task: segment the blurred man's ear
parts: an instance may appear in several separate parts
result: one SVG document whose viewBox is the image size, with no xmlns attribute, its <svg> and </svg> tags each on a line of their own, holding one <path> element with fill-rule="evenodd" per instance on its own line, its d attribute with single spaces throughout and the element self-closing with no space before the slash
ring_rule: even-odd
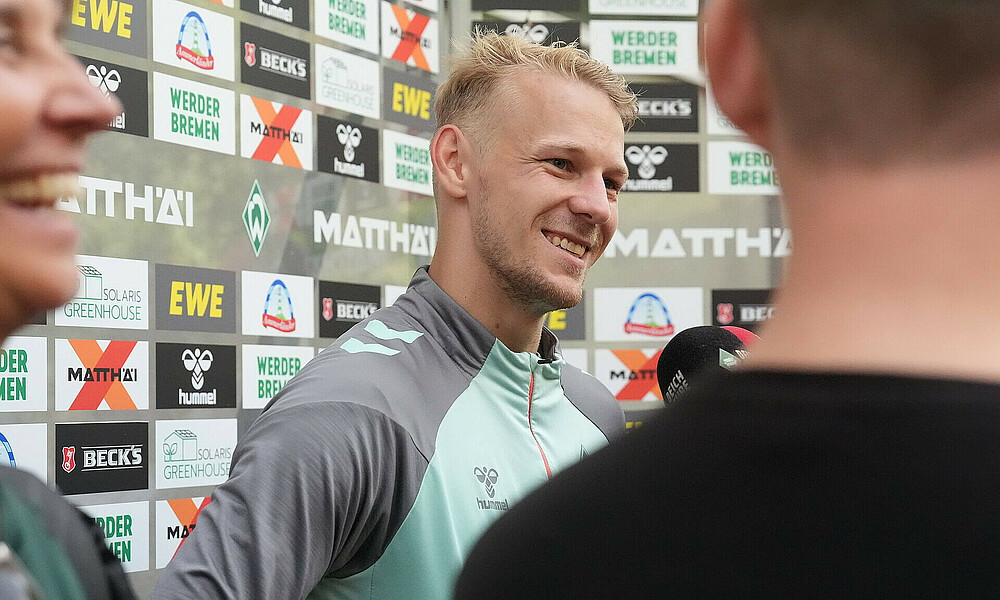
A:
<svg viewBox="0 0 1000 600">
<path fill-rule="evenodd" d="M 758 34 L 751 19 L 744 0 L 709 0 L 703 14 L 703 31 L 706 69 L 716 101 L 723 113 L 758 145 L 770 149 L 773 133 L 773 92 L 768 85 L 764 53 Z"/>
<path fill-rule="evenodd" d="M 450 197 L 456 199 L 464 199 L 467 194 L 467 178 L 469 174 L 464 154 L 469 146 L 465 141 L 463 131 L 453 124 L 448 124 L 439 129 L 432 140 L 430 148 L 432 161 L 435 171 L 435 185 Z"/>
</svg>

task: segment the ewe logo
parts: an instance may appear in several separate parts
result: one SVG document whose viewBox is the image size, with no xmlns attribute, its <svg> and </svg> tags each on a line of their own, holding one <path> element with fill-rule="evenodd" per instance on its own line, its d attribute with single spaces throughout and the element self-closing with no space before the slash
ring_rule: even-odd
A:
<svg viewBox="0 0 1000 600">
<path fill-rule="evenodd" d="M 195 11 L 190 11 L 184 18 L 180 27 L 175 51 L 177 57 L 190 63 L 202 70 L 212 70 L 215 66 L 215 60 L 212 54 L 211 44 L 205 23 L 201 16 Z"/>
<path fill-rule="evenodd" d="M 648 144 L 641 147 L 637 146 L 631 146 L 626 150 L 625 155 L 629 162 L 638 166 L 638 175 L 643 179 L 652 179 L 656 172 L 656 166 L 661 165 L 666 159 L 668 155 L 668 151 L 662 146 L 650 147 Z"/>
<path fill-rule="evenodd" d="M 673 335 L 675 331 L 668 309 L 661 299 L 654 294 L 646 293 L 639 296 L 631 306 L 624 327 L 625 333 L 638 333 L 651 336 L 661 337 Z"/>
<path fill-rule="evenodd" d="M 270 223 L 270 218 L 268 208 L 260 189 L 259 182 L 255 180 L 243 211 L 242 217 L 252 247 L 256 256 L 259 257 L 260 252 L 266 238 Z"/>
<path fill-rule="evenodd" d="M 66 33 L 68 39 L 142 58 L 147 57 L 146 21 L 146 0 L 73 0 L 66 4 L 69 8 L 69 22 Z"/>
<path fill-rule="evenodd" d="M 294 332 L 296 328 L 296 324 L 291 296 L 286 285 L 280 280 L 275 280 L 269 288 L 262 317 L 262 325 L 266 328 L 272 328 L 284 333 Z"/>
</svg>

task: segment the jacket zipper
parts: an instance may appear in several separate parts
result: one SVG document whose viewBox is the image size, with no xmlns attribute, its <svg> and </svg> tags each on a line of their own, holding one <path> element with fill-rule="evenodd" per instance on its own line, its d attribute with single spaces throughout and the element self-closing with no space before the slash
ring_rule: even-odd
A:
<svg viewBox="0 0 1000 600">
<path fill-rule="evenodd" d="M 534 378 L 534 373 L 531 373 L 528 392 L 528 411 L 527 415 L 529 427 L 529 430 L 535 442 L 544 464 L 546 472 L 547 478 L 551 479 L 552 475 L 548 460 L 542 447 L 534 433 L 531 420 L 531 410 L 533 398 Z"/>
</svg>

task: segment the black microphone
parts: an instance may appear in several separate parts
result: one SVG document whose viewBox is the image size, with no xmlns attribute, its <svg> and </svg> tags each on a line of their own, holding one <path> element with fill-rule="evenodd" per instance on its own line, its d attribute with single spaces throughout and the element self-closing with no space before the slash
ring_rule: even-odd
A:
<svg viewBox="0 0 1000 600">
<path fill-rule="evenodd" d="M 698 326 L 681 331 L 673 337 L 660 354 L 657 366 L 657 378 L 664 402 L 668 405 L 677 400 L 688 388 L 693 381 L 715 374 L 724 373 L 736 367 L 742 359 L 747 356 L 747 344 L 758 338 L 755 334 L 747 330 L 737 327 Z"/>
</svg>

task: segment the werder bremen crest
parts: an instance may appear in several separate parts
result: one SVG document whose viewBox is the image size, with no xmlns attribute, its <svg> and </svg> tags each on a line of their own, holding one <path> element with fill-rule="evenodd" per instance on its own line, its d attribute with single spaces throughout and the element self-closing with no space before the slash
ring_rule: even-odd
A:
<svg viewBox="0 0 1000 600">
<path fill-rule="evenodd" d="M 259 257 L 260 252 L 265 240 L 270 223 L 269 211 L 257 180 L 255 180 L 242 214 L 244 224 L 255 255 Z"/>
</svg>

